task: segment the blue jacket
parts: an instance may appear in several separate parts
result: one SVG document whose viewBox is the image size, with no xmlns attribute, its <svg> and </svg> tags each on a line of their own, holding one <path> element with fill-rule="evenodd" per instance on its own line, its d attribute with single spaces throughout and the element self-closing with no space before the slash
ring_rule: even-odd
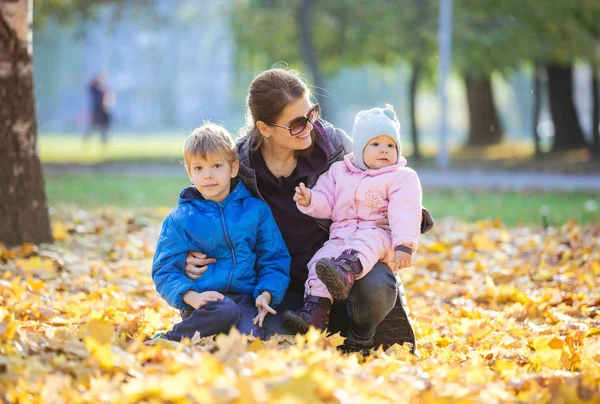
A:
<svg viewBox="0 0 600 404">
<path fill-rule="evenodd" d="M 190 290 L 199 292 L 212 291 L 248 294 L 255 298 L 266 290 L 272 294 L 271 306 L 276 307 L 282 300 L 289 283 L 290 257 L 283 239 L 267 204 L 260 200 L 252 197 L 240 180 L 227 198 L 220 203 L 205 200 L 193 186 L 184 189 L 180 195 L 178 206 L 164 221 L 153 261 L 152 278 L 160 295 L 172 306 L 181 310 L 190 308 L 183 300 L 183 295 Z M 206 272 L 196 280 L 188 279 L 184 273 L 186 257 L 189 251 L 199 251 L 216 260 L 215 264 L 209 264 Z"/>
</svg>

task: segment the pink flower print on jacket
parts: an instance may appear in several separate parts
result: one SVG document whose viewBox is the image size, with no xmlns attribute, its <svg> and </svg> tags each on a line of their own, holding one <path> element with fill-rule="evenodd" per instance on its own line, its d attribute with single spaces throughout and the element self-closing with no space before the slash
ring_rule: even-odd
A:
<svg viewBox="0 0 600 404">
<path fill-rule="evenodd" d="M 384 201 L 380 194 L 371 190 L 368 190 L 365 195 L 365 199 L 368 205 L 373 208 L 378 208 L 383 202 Z"/>
</svg>

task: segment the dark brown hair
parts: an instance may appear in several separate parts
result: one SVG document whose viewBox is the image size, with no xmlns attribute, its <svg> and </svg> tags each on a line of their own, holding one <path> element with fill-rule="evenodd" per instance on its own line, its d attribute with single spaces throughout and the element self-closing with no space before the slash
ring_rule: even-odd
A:
<svg viewBox="0 0 600 404">
<path fill-rule="evenodd" d="M 269 124 L 277 121 L 285 108 L 290 104 L 310 94 L 310 90 L 297 71 L 281 68 L 274 68 L 263 72 L 254 78 L 250 86 L 246 103 L 246 116 L 247 126 L 244 134 L 250 138 L 253 150 L 258 150 L 262 144 L 263 138 L 256 125 L 257 120 Z M 314 146 L 315 138 L 314 129 L 310 135 L 312 139 L 311 146 L 304 150 L 300 150 L 295 153 L 297 157 L 307 158 L 311 153 Z"/>
</svg>

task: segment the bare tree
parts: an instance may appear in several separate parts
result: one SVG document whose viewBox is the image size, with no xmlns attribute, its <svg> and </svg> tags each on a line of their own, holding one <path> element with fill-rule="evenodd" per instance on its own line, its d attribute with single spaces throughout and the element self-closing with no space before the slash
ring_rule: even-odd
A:
<svg viewBox="0 0 600 404">
<path fill-rule="evenodd" d="M 1 0 L 0 5 L 0 242 L 8 246 L 18 245 L 26 242 L 37 243 L 52 241 L 46 198 L 44 190 L 44 180 L 37 148 L 37 125 L 34 102 L 31 23 L 32 11 L 32 0 Z"/>
</svg>

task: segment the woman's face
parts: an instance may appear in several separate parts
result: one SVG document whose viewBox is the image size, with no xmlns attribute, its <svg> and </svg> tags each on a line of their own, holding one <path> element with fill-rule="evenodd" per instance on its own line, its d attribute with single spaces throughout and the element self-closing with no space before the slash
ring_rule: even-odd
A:
<svg viewBox="0 0 600 404">
<path fill-rule="evenodd" d="M 266 125 L 265 131 L 261 130 L 262 134 L 267 136 L 274 146 L 291 150 L 304 150 L 311 146 L 312 140 L 309 133 L 313 129 L 313 125 L 308 121 L 305 129 L 296 136 L 292 136 L 289 129 L 273 125 Z M 292 102 L 284 109 L 281 115 L 274 124 L 280 125 L 285 127 L 289 127 L 291 122 L 298 117 L 306 117 L 313 105 L 310 102 L 308 96 Z"/>
</svg>

